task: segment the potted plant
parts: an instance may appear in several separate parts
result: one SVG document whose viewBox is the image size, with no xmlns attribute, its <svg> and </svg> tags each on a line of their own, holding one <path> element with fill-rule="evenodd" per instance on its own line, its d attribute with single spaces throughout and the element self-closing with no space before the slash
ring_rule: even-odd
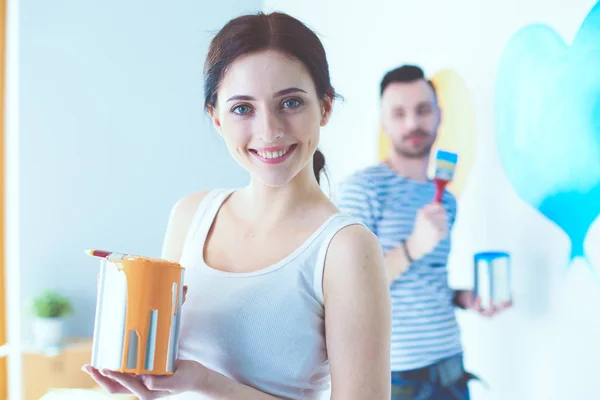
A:
<svg viewBox="0 0 600 400">
<path fill-rule="evenodd" d="M 72 304 L 68 298 L 55 291 L 47 290 L 42 293 L 33 299 L 32 310 L 34 317 L 32 323 L 34 342 L 39 348 L 56 347 L 61 346 L 64 332 L 64 320 L 73 313 Z"/>
</svg>

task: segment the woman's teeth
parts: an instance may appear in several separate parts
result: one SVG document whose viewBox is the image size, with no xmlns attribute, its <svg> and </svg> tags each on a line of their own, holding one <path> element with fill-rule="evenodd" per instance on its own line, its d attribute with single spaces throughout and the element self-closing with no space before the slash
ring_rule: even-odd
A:
<svg viewBox="0 0 600 400">
<path fill-rule="evenodd" d="M 281 157 L 288 153 L 291 147 L 291 146 L 287 148 L 279 151 L 272 152 L 268 152 L 256 151 L 259 156 L 266 159 L 272 159 Z"/>
</svg>

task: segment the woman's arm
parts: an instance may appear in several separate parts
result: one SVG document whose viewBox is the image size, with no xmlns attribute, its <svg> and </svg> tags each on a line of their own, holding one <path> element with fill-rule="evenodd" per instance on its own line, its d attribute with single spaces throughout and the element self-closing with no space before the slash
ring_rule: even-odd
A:
<svg viewBox="0 0 600 400">
<path fill-rule="evenodd" d="M 378 239 L 371 231 L 360 225 L 353 225 L 343 229 L 333 238 L 327 253 L 323 280 L 326 338 L 332 383 L 332 399 L 353 400 L 351 399 L 389 400 L 391 396 L 390 346 L 391 336 L 391 303 L 382 250 Z"/>
<path fill-rule="evenodd" d="M 242 384 L 214 371 L 206 369 L 203 379 L 200 383 L 197 392 L 211 399 L 220 400 L 235 400 L 239 399 L 252 400 L 277 400 L 277 398 L 246 385 Z"/>
<path fill-rule="evenodd" d="M 276 398 L 250 387 L 234 381 L 216 372 L 210 370 L 195 361 L 178 360 L 174 375 L 167 376 L 158 376 L 146 375 L 141 377 L 109 370 L 99 371 L 88 364 L 82 369 L 89 374 L 99 385 L 112 394 L 132 394 L 143 400 L 154 400 L 170 395 L 187 392 L 195 392 L 216 400 L 235 400 L 239 399 L 256 400 L 277 400 Z"/>
</svg>

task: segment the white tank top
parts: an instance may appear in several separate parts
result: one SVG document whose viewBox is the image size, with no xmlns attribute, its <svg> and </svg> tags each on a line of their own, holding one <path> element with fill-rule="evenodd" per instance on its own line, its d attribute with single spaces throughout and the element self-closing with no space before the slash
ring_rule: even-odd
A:
<svg viewBox="0 0 600 400">
<path fill-rule="evenodd" d="M 198 361 L 209 368 L 239 382 L 253 387 L 282 399 L 319 399 L 330 387 L 330 378 L 325 339 L 322 279 L 326 251 L 333 236 L 342 228 L 354 224 L 362 224 L 359 220 L 344 213 L 334 214 L 312 234 L 300 247 L 280 261 L 255 272 L 245 273 L 231 273 L 210 268 L 204 261 L 203 251 L 208 232 L 220 207 L 233 190 L 216 190 L 209 193 L 200 204 L 187 236 L 180 261 L 185 270 L 185 282 L 189 287 L 187 299 L 182 309 L 178 358 Z M 201 396 L 189 394 L 184 398 L 197 399 Z M 235 243 L 230 250 L 235 251 Z"/>
</svg>

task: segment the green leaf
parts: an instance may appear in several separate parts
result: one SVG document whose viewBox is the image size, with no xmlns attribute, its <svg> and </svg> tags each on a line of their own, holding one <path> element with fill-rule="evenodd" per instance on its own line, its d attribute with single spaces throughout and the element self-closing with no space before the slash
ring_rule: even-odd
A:
<svg viewBox="0 0 600 400">
<path fill-rule="evenodd" d="M 42 318 L 63 318 L 72 315 L 73 311 L 72 305 L 69 299 L 57 292 L 49 290 L 47 290 L 33 299 L 32 311 L 35 316 Z"/>
</svg>

